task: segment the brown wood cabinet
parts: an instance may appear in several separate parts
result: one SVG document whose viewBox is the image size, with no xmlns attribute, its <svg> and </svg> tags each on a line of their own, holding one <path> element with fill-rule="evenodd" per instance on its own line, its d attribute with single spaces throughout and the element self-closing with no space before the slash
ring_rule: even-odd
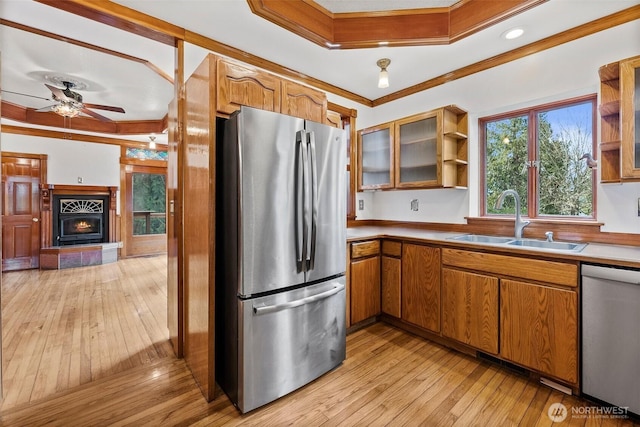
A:
<svg viewBox="0 0 640 427">
<path fill-rule="evenodd" d="M 358 169 L 359 173 L 358 182 L 358 191 L 369 189 L 387 189 L 394 188 L 395 184 L 394 160 L 394 128 L 392 123 L 387 123 L 358 131 Z"/>
<path fill-rule="evenodd" d="M 282 79 L 282 100 L 281 113 L 292 116 L 307 119 L 315 122 L 322 123 L 326 122 L 327 101 L 326 94 L 306 86 L 290 81 Z"/>
<path fill-rule="evenodd" d="M 401 318 L 401 269 L 402 243 L 383 239 L 382 244 L 381 273 L 381 312 L 397 318 Z"/>
<path fill-rule="evenodd" d="M 222 59 L 217 60 L 217 88 L 218 92 L 217 101 L 217 110 L 222 113 L 230 114 L 239 109 L 243 105 L 269 111 L 280 112 L 281 108 L 281 79 L 269 73 Z"/>
<path fill-rule="evenodd" d="M 359 190 L 374 189 L 409 188 L 467 188 L 467 170 L 468 154 L 467 135 L 468 129 L 467 114 L 464 110 L 452 105 L 361 130 L 358 135 L 359 147 L 359 163 L 360 169 Z"/>
<path fill-rule="evenodd" d="M 640 102 L 637 101 L 640 99 L 640 56 L 625 60 L 620 63 L 621 127 L 621 147 L 622 175 L 623 179 L 640 180 Z"/>
<path fill-rule="evenodd" d="M 380 314 L 380 242 L 376 240 L 374 241 L 359 242 L 351 244 L 350 283 L 350 324 L 352 325 Z"/>
<path fill-rule="evenodd" d="M 460 292 L 468 292 L 471 283 L 484 285 L 487 296 L 499 282 L 499 330 L 498 355 L 502 358 L 575 386 L 578 382 L 578 263 L 546 260 L 446 248 L 442 252 L 442 263 L 446 266 L 443 280 L 443 334 L 487 351 L 478 345 L 471 343 L 471 332 L 460 333 L 464 328 L 447 326 L 452 316 L 461 316 L 470 305 L 469 301 L 475 300 L 476 310 L 481 305 L 489 306 L 483 299 L 488 297 L 479 295 L 460 297 Z M 474 333 L 488 333 L 489 328 Z M 461 269 L 474 271 L 454 271 Z"/>
<path fill-rule="evenodd" d="M 442 335 L 492 354 L 498 354 L 498 320 L 499 316 L 498 301 L 498 278 L 481 274 L 467 272 L 449 268 L 442 268 Z"/>
<path fill-rule="evenodd" d="M 440 332 L 440 249 L 435 247 L 404 243 L 402 248 L 401 293 L 401 309 L 402 319 L 408 322 L 437 333 Z"/>
<path fill-rule="evenodd" d="M 217 109 L 219 113 L 230 114 L 239 109 L 241 105 L 277 112 L 322 123 L 326 123 L 327 113 L 327 103 L 326 94 L 317 90 L 279 77 L 258 69 L 221 58 L 217 58 Z"/>
<path fill-rule="evenodd" d="M 573 384 L 578 383 L 578 336 L 577 293 L 572 290 L 555 288 L 519 281 L 502 279 L 500 285 L 500 298 L 501 356 L 506 359 L 537 370 Z"/>
<path fill-rule="evenodd" d="M 599 110 L 601 118 L 601 136 L 599 165 L 601 178 L 601 182 L 605 183 L 640 180 L 640 131 L 637 125 L 640 108 L 635 100 L 640 89 L 640 56 L 630 58 L 605 65 L 599 68 L 600 86 L 600 103 Z"/>
</svg>

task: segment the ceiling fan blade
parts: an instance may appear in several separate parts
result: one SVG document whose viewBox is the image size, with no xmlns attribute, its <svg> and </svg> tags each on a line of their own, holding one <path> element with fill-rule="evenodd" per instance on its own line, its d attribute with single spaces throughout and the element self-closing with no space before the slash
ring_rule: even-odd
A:
<svg viewBox="0 0 640 427">
<path fill-rule="evenodd" d="M 61 89 L 55 87 L 45 83 L 45 85 L 59 101 L 71 102 L 72 100 L 67 97 Z"/>
<path fill-rule="evenodd" d="M 110 106 L 94 104 L 84 103 L 83 105 L 87 108 L 99 109 L 104 110 L 110 111 L 112 112 L 125 113 L 125 111 L 123 108 L 119 107 Z"/>
<path fill-rule="evenodd" d="M 35 112 L 48 112 L 52 111 L 52 108 L 55 107 L 55 103 L 54 105 L 51 105 L 37 109 Z"/>
<path fill-rule="evenodd" d="M 93 111 L 92 111 L 85 107 L 83 107 L 82 109 L 81 107 L 81 112 L 97 119 L 104 122 L 112 122 L 112 120 Z"/>
<path fill-rule="evenodd" d="M 11 94 L 18 95 L 35 98 L 44 100 L 53 101 L 49 98 L 47 98 L 33 95 L 17 92 L 6 90 L 2 89 L 2 93 L 3 92 Z"/>
</svg>

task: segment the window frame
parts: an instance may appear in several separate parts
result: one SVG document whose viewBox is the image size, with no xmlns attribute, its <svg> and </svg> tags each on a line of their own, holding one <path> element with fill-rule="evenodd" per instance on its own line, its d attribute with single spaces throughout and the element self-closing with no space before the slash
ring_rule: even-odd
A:
<svg viewBox="0 0 640 427">
<path fill-rule="evenodd" d="M 597 93 L 536 105 L 530 107 L 479 118 L 478 123 L 479 152 L 480 156 L 479 211 L 481 217 L 492 218 L 498 218 L 513 217 L 513 214 L 489 214 L 487 207 L 487 187 L 486 170 L 487 166 L 486 123 L 522 116 L 527 116 L 528 124 L 528 144 L 527 149 L 529 162 L 537 161 L 539 156 L 539 144 L 537 138 L 537 132 L 538 122 L 537 117 L 539 113 L 583 103 L 592 102 L 592 154 L 597 160 L 598 152 L 597 122 L 598 118 L 597 103 Z M 538 192 L 539 182 L 539 167 L 529 166 L 527 172 L 527 213 L 523 216 L 531 220 L 547 220 L 573 222 L 578 221 L 597 222 L 597 168 L 592 168 L 592 200 L 593 208 L 591 216 L 538 215 L 539 196 Z"/>
</svg>

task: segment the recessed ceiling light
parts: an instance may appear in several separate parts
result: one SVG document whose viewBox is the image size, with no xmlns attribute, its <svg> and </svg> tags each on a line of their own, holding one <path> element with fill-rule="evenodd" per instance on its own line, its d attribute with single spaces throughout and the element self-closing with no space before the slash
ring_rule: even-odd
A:
<svg viewBox="0 0 640 427">
<path fill-rule="evenodd" d="M 389 42 L 387 41 L 382 41 L 378 42 L 378 45 L 381 46 L 388 46 L 389 44 Z"/>
<path fill-rule="evenodd" d="M 511 40 L 519 37 L 523 35 L 524 33 L 524 29 L 520 28 L 513 28 L 506 31 L 502 34 L 502 37 L 508 40 Z"/>
<path fill-rule="evenodd" d="M 336 44 L 328 42 L 326 42 L 326 46 L 330 49 L 335 49 L 340 47 L 341 46 L 340 44 Z"/>
</svg>

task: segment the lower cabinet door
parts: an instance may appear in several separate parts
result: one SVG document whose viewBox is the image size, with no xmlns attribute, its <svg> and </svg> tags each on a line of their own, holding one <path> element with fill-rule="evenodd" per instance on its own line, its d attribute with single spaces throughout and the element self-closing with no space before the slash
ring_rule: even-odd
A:
<svg viewBox="0 0 640 427">
<path fill-rule="evenodd" d="M 381 277 L 381 309 L 383 313 L 399 318 L 401 317 L 401 260 L 398 258 L 382 256 Z"/>
<path fill-rule="evenodd" d="M 351 261 L 351 271 L 350 276 L 351 286 L 350 293 L 351 307 L 350 312 L 352 325 L 361 321 L 380 314 L 380 256 L 376 256 L 370 258 L 355 260 Z"/>
<path fill-rule="evenodd" d="M 555 288 L 511 280 L 500 280 L 500 355 L 506 359 L 573 384 L 578 383 L 578 326 L 577 295 L 576 291 Z"/>
<path fill-rule="evenodd" d="M 401 292 L 402 310 L 402 319 L 408 322 L 437 333 L 440 332 L 440 248 L 411 244 L 403 244 L 402 257 L 402 287 Z"/>
<path fill-rule="evenodd" d="M 498 278 L 490 276 L 466 272 L 447 268 L 442 269 L 442 334 L 446 336 L 486 352 L 494 354 L 498 354 Z"/>
</svg>

